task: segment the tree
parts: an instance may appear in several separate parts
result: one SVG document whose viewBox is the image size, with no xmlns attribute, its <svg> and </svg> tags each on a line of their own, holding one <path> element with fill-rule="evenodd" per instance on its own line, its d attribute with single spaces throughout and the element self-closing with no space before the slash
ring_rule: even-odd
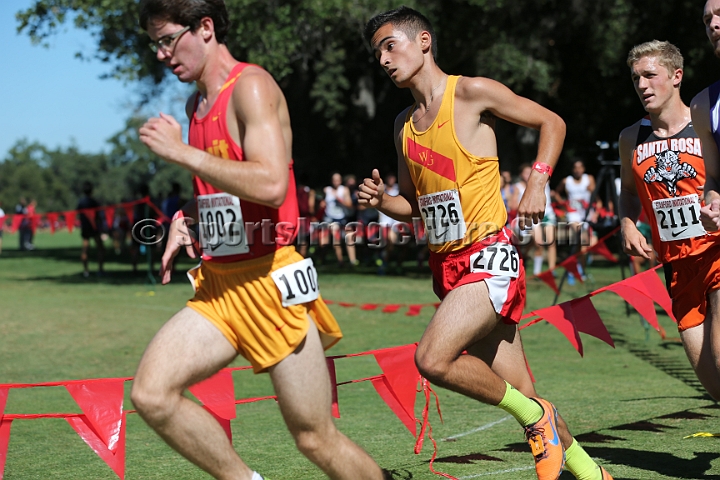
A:
<svg viewBox="0 0 720 480">
<path fill-rule="evenodd" d="M 595 139 L 616 140 L 620 130 L 644 114 L 634 93 L 625 61 L 628 50 L 635 44 L 656 38 L 669 40 L 682 48 L 687 64 L 682 96 L 687 100 L 717 77 L 719 62 L 713 58 L 701 24 L 702 5 L 694 0 L 663 2 L 645 0 L 418 0 L 406 2 L 424 12 L 435 23 L 439 45 L 439 63 L 446 71 L 466 75 L 484 75 L 506 83 L 518 93 L 531 98 L 560 113 L 569 126 L 565 152 L 593 159 Z M 394 116 L 413 101 L 408 92 L 398 92 L 380 69 L 362 38 L 363 25 L 373 14 L 397 6 L 385 0 L 226 0 L 233 22 L 228 47 L 239 58 L 261 64 L 277 78 L 288 99 L 294 130 L 294 155 L 297 166 L 317 184 L 328 181 L 330 171 L 366 175 L 372 167 L 395 170 L 395 156 L 391 133 Z M 18 14 L 18 28 L 40 43 L 54 33 L 60 23 L 72 20 L 77 27 L 92 31 L 97 40 L 97 57 L 110 65 L 109 75 L 145 83 L 148 96 L 161 86 L 166 73 L 147 47 L 147 37 L 137 25 L 137 2 L 122 0 L 35 0 L 32 7 Z M 531 160 L 534 138 L 516 127 L 502 123 L 497 127 L 501 160 L 505 167 Z M 559 174 L 570 168 L 561 164 Z"/>
</svg>

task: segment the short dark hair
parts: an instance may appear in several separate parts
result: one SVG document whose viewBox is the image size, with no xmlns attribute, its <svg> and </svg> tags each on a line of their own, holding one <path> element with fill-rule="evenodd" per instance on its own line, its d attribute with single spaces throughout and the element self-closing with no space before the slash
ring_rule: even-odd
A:
<svg viewBox="0 0 720 480">
<path fill-rule="evenodd" d="M 224 0 L 141 0 L 139 11 L 139 24 L 146 31 L 148 22 L 153 19 L 159 19 L 185 26 L 189 26 L 193 32 L 198 29 L 203 18 L 208 17 L 213 20 L 216 40 L 223 45 L 231 24 Z"/>
<path fill-rule="evenodd" d="M 401 6 L 399 8 L 382 13 L 375 16 L 369 20 L 365 27 L 364 34 L 364 38 L 370 44 L 374 35 L 381 27 L 389 23 L 401 29 L 412 41 L 420 32 L 425 31 L 429 32 L 431 37 L 431 48 L 433 59 L 437 59 L 437 46 L 436 35 L 432 25 L 428 19 L 421 13 L 413 9 L 406 6 Z"/>
</svg>

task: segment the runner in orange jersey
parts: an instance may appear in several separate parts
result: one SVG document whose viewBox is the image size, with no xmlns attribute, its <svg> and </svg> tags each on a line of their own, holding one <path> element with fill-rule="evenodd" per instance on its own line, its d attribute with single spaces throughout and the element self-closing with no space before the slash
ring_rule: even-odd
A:
<svg viewBox="0 0 720 480">
<path fill-rule="evenodd" d="M 556 115 L 526 98 L 519 97 L 501 84 L 485 78 L 448 76 L 435 64 L 436 38 L 429 20 L 415 10 L 404 7 L 375 16 L 366 26 L 365 39 L 370 43 L 381 66 L 399 88 L 410 88 L 416 103 L 397 116 L 394 135 L 398 157 L 400 196 L 388 196 L 377 170 L 360 186 L 359 201 L 399 220 L 409 222 L 414 217 L 423 217 L 428 239 L 435 292 L 443 300 L 420 341 L 415 359 L 421 374 L 434 383 L 509 412 L 523 425 L 534 457 L 537 475 L 540 480 L 556 480 L 565 466 L 582 480 L 610 478 L 577 444 L 551 403 L 538 397 L 528 373 L 517 325 L 525 303 L 525 273 L 510 232 L 505 226 L 507 215 L 502 198 L 494 126 L 497 117 L 540 131 L 538 156 L 519 207 L 520 228 L 539 222 L 544 217 L 546 199 L 544 189 L 561 150 L 565 133 L 565 123 Z"/>
<path fill-rule="evenodd" d="M 173 259 L 186 243 L 188 219 L 199 223 L 203 263 L 191 273 L 196 296 L 163 326 L 145 351 L 133 383 L 132 400 L 143 419 L 173 448 L 217 479 L 259 480 L 263 479 L 239 458 L 221 427 L 206 410 L 182 395 L 186 388 L 216 373 L 241 354 L 251 362 L 256 373 L 267 371 L 273 383 L 281 412 L 299 450 L 333 479 L 383 479 L 383 473 L 376 463 L 360 448 L 337 430 L 332 422 L 330 380 L 323 351 L 341 338 L 339 326 L 319 295 L 316 273 L 311 260 L 302 258 L 291 246 L 297 230 L 298 210 L 291 156 L 292 134 L 286 100 L 272 77 L 260 67 L 235 61 L 224 43 L 230 24 L 223 0 L 143 0 L 140 4 L 140 25 L 147 31 L 158 60 L 163 61 L 182 82 L 195 82 L 197 89 L 186 105 L 190 120 L 189 145 L 183 144 L 181 125 L 169 115 L 152 118 L 139 130 L 140 138 L 158 157 L 188 169 L 193 175 L 196 201 L 186 206 L 172 223 L 161 269 L 163 283 L 169 282 Z"/>
</svg>

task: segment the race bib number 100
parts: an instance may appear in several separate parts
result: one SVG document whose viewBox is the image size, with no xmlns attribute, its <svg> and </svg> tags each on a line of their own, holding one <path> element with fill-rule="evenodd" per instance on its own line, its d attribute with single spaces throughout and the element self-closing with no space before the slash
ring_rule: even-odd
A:
<svg viewBox="0 0 720 480">
<path fill-rule="evenodd" d="M 239 198 L 226 193 L 202 195 L 197 196 L 199 218 L 199 227 L 201 244 L 204 254 L 213 257 L 218 257 L 241 254 L 249 252 Z"/>
<path fill-rule="evenodd" d="M 516 278 L 519 276 L 519 270 L 520 266 L 519 255 L 515 247 L 509 244 L 496 243 L 487 247 L 480 251 L 475 253 L 470 256 L 470 269 L 471 273 L 488 273 L 494 276 L 502 276 Z"/>
<path fill-rule="evenodd" d="M 421 213 L 425 226 L 428 238 L 428 242 L 433 245 L 441 245 L 446 243 L 464 239 L 466 232 L 466 227 L 458 190 L 448 190 L 418 197 L 418 201 Z"/>
<path fill-rule="evenodd" d="M 657 223 L 660 239 L 664 242 L 689 239 L 705 235 L 706 232 L 700 220 L 700 206 L 698 194 L 692 194 L 684 196 L 673 198 L 654 200 L 652 204 Z"/>
<path fill-rule="evenodd" d="M 310 302 L 316 300 L 319 295 L 319 288 L 317 278 L 317 273 L 313 264 L 312 259 L 306 259 L 299 262 L 294 263 L 281 268 L 271 273 L 271 276 L 281 294 L 282 300 L 282 305 L 285 307 Z"/>
</svg>

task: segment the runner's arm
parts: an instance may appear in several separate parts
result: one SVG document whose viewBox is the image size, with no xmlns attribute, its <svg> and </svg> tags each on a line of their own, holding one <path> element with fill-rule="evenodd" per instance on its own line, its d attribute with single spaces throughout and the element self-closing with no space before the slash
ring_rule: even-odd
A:
<svg viewBox="0 0 720 480">
<path fill-rule="evenodd" d="M 175 119 L 168 115 L 160 114 L 160 118 L 151 118 L 139 131 L 141 140 L 149 146 L 153 152 L 168 161 L 185 167 L 193 174 L 221 190 L 246 200 L 276 208 L 282 204 L 286 196 L 291 152 L 286 146 L 280 114 L 281 109 L 286 108 L 280 89 L 268 73 L 258 69 L 249 69 L 237 80 L 232 97 L 232 105 L 238 124 L 242 125 L 240 139 L 245 158 L 243 162 L 230 161 L 182 143 L 182 129 Z"/>
<path fill-rule="evenodd" d="M 536 161 L 555 167 L 563 146 L 566 129 L 564 121 L 555 113 L 526 98 L 517 95 L 501 83 L 485 78 L 463 78 L 461 95 L 478 106 L 479 114 L 488 111 L 497 117 L 522 126 L 538 130 L 540 134 Z M 532 219 L 531 223 L 539 223 L 544 216 L 546 199 L 544 189 L 550 175 L 543 174 L 533 169 L 528 180 L 526 191 L 520 201 L 518 209 L 519 225 L 523 229 L 525 222 L 523 218 Z"/>
<path fill-rule="evenodd" d="M 705 229 L 709 231 L 716 231 L 720 226 L 720 154 L 711 130 L 709 106 L 709 92 L 706 88 L 691 101 L 691 110 L 693 126 L 701 142 L 705 168 L 706 180 L 704 191 L 705 206 L 701 208 L 701 220 Z"/>
<path fill-rule="evenodd" d="M 404 120 L 407 110 L 396 117 L 394 129 L 395 143 L 398 160 L 398 175 L 399 195 L 391 196 L 385 193 L 384 185 L 377 169 L 373 170 L 371 178 L 367 178 L 360 185 L 358 195 L 359 203 L 374 208 L 396 220 L 408 223 L 412 222 L 412 217 L 420 217 L 419 208 L 415 199 L 415 188 L 405 161 L 402 146 L 402 139 Z"/>
<path fill-rule="evenodd" d="M 619 140 L 619 151 L 621 163 L 621 191 L 619 201 L 619 211 L 623 251 L 629 255 L 638 256 L 649 259 L 653 249 L 647 243 L 646 239 L 638 229 L 636 223 L 642 210 L 642 206 L 639 199 L 632 169 L 632 152 L 634 148 L 634 140 L 638 134 L 639 122 L 621 132 Z"/>
</svg>

